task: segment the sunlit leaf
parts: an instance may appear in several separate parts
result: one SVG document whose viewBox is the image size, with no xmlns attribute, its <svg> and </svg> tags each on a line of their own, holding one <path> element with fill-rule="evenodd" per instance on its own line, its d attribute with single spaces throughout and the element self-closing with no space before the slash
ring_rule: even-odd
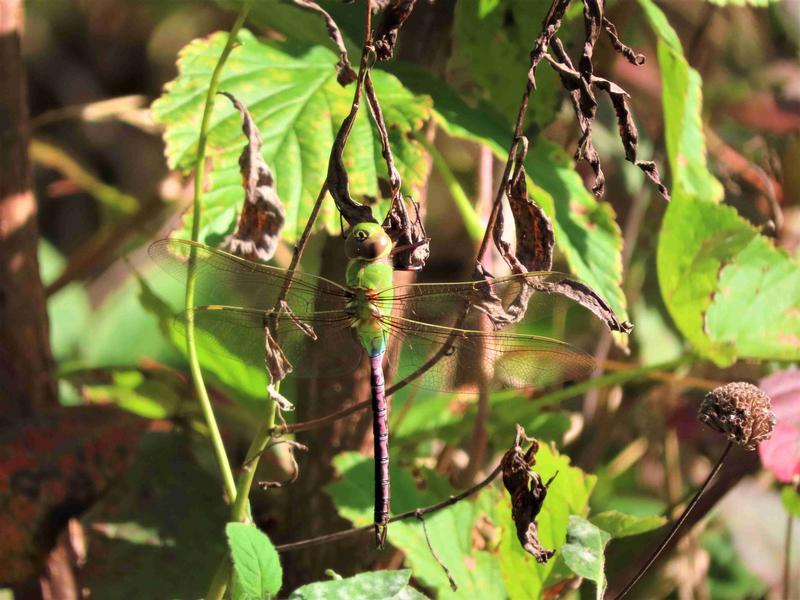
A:
<svg viewBox="0 0 800 600">
<path fill-rule="evenodd" d="M 590 522 L 575 515 L 570 515 L 567 535 L 567 542 L 562 549 L 565 562 L 576 575 L 595 582 L 597 590 L 596 599 L 602 600 L 606 589 L 605 564 L 605 547 L 611 536 Z"/>
<path fill-rule="evenodd" d="M 615 510 L 611 510 L 591 516 L 589 520 L 598 528 L 608 533 L 613 538 L 619 538 L 637 535 L 657 529 L 666 523 L 666 518 L 660 515 L 640 516 L 623 513 Z"/>
<path fill-rule="evenodd" d="M 248 595 L 258 599 L 266 599 L 274 597 L 280 589 L 282 582 L 282 571 L 278 554 L 268 537 L 254 525 L 242 523 L 229 523 L 225 529 L 235 571 L 242 588 Z"/>
<path fill-rule="evenodd" d="M 627 320 L 626 301 L 621 289 L 622 269 L 621 253 L 622 238 L 613 209 L 608 202 L 598 202 L 585 186 L 573 163 L 564 150 L 540 136 L 533 143 L 524 167 L 529 175 L 528 189 L 532 197 L 552 219 L 557 247 L 563 252 L 572 270 L 578 278 L 590 286 L 608 302 L 621 320 Z M 451 136 L 484 144 L 499 158 L 506 159 L 512 131 L 493 105 L 479 101 L 475 107 L 469 106 L 456 91 L 425 71 L 412 65 L 402 64 L 389 65 L 404 84 L 416 93 L 429 95 L 434 101 L 434 117 L 442 129 Z"/>
<path fill-rule="evenodd" d="M 312 583 L 300 587 L 289 596 L 289 600 L 326 600 L 330 598 L 350 598 L 360 600 L 414 600 L 426 597 L 408 584 L 412 571 L 407 570 L 365 572 L 352 577 Z"/>
<path fill-rule="evenodd" d="M 221 76 L 219 88 L 235 95 L 250 111 L 264 141 L 262 154 L 275 173 L 278 193 L 287 209 L 283 240 L 294 242 L 305 225 L 315 199 L 326 177 L 329 153 L 337 130 L 349 110 L 354 87 L 344 88 L 337 83 L 334 65 L 339 58 L 327 47 L 262 42 L 247 30 L 242 30 Z M 194 166 L 198 131 L 210 75 L 226 40 L 226 34 L 218 33 L 206 38 L 194 40 L 182 50 L 178 62 L 179 76 L 167 85 L 164 94 L 153 105 L 154 116 L 165 128 L 166 154 L 171 167 L 188 174 Z M 237 161 L 242 145 L 239 118 L 235 108 L 224 102 L 216 102 L 209 131 L 207 157 L 211 162 L 200 240 L 214 246 L 233 230 L 242 197 L 241 178 Z M 388 124 L 399 171 L 408 190 L 419 184 L 424 170 L 423 151 L 406 134 L 419 129 L 430 114 L 430 100 L 410 94 L 394 76 L 376 70 L 372 78 Z M 353 198 L 363 202 L 379 197 L 378 178 L 386 178 L 386 169 L 381 159 L 379 142 L 365 108 L 356 120 L 345 153 Z M 317 226 L 333 231 L 339 227 L 339 221 L 332 202 L 325 202 Z M 374 216 L 379 219 L 387 205 L 380 202 Z M 186 219 L 179 237 L 189 238 Z"/>
<path fill-rule="evenodd" d="M 657 253 L 658 275 L 664 302 L 679 329 L 699 353 L 721 365 L 729 364 L 738 357 L 791 360 L 800 358 L 800 265 L 746 221 L 731 207 L 720 204 L 723 189 L 708 169 L 701 112 L 703 106 L 700 75 L 688 65 L 676 35 L 660 9 L 650 0 L 639 0 L 658 36 L 658 54 L 662 80 L 665 135 L 673 180 L 673 198 L 664 217 Z"/>
</svg>

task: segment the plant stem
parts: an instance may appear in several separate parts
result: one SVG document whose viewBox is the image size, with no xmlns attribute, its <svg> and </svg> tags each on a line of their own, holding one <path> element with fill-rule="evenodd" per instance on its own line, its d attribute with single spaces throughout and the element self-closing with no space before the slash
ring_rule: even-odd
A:
<svg viewBox="0 0 800 600">
<path fill-rule="evenodd" d="M 676 520 L 668 533 L 638 572 L 626 585 L 620 593 L 616 596 L 615 600 L 620 600 L 625 597 L 646 572 L 655 562 L 680 528 L 711 482 L 719 472 L 727 455 L 733 447 L 733 442 L 728 442 L 727 446 L 714 467 L 678 519 Z"/>
<path fill-rule="evenodd" d="M 227 497 L 236 505 L 237 490 L 233 474 L 205 384 L 199 362 L 195 341 L 195 333 L 193 313 L 196 279 L 197 257 L 196 248 L 192 245 L 187 268 L 187 282 L 185 300 L 185 307 L 188 315 L 186 332 L 188 360 L 194 388 L 207 426 Z M 213 70 L 206 97 L 199 135 L 195 171 L 192 227 L 191 240 L 198 242 L 204 190 L 205 170 L 205 154 L 211 117 L 223 67 L 235 44 L 238 32 L 242 27 L 255 0 L 248 0 L 242 9 L 228 36 L 225 46 Z M 208 599 L 222 598 L 227 586 L 229 560 L 226 553 L 223 564 L 217 571 L 206 595 Z"/>
<path fill-rule="evenodd" d="M 267 416 L 256 435 L 253 439 L 247 453 L 240 473 L 237 480 L 237 486 L 236 499 L 232 508 L 230 520 L 234 522 L 245 521 L 249 518 L 248 512 L 248 499 L 259 461 L 271 439 L 275 427 L 276 401 L 270 396 L 267 401 Z"/>
<path fill-rule="evenodd" d="M 195 341 L 195 331 L 193 315 L 194 300 L 196 285 L 196 248 L 192 245 L 188 261 L 185 306 L 188 315 L 186 331 L 188 361 L 194 387 L 209 433 L 214 452 L 223 481 L 226 494 L 230 501 L 234 501 L 236 497 L 236 488 L 232 471 L 204 381 L 199 362 Z M 195 172 L 191 241 L 198 241 L 204 190 L 205 168 L 205 153 L 210 122 L 220 78 L 225 62 L 233 49 L 238 32 L 244 22 L 254 1 L 250 0 L 246 3 L 231 30 L 223 50 L 212 73 L 206 97 L 199 135 Z"/>
</svg>

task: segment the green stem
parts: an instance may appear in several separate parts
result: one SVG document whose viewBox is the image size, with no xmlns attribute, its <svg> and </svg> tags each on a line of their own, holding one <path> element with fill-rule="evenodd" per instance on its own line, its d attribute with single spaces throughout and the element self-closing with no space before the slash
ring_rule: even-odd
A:
<svg viewBox="0 0 800 600">
<path fill-rule="evenodd" d="M 249 505 L 249 495 L 260 459 L 271 439 L 275 427 L 276 405 L 274 398 L 270 395 L 267 400 L 267 414 L 258 432 L 251 443 L 237 480 L 235 501 L 231 509 L 230 522 L 245 522 L 250 520 Z M 214 577 L 204 598 L 208 600 L 221 600 L 225 593 L 230 577 L 232 565 L 227 552 L 221 560 L 216 570 Z"/>
<path fill-rule="evenodd" d="M 188 316 L 186 331 L 188 361 L 194 387 L 211 439 L 214 452 L 223 481 L 226 494 L 232 502 L 236 497 L 236 488 L 233 474 L 203 378 L 196 347 L 193 312 L 196 283 L 196 248 L 192 245 L 187 268 L 187 282 L 185 298 L 185 307 Z M 242 26 L 252 5 L 251 0 L 244 7 L 230 32 L 225 46 L 218 60 L 211 77 L 206 97 L 199 135 L 195 171 L 192 229 L 191 240 L 198 241 L 203 200 L 205 173 L 205 152 L 207 143 L 209 126 L 219 82 L 224 65 L 234 46 L 238 32 Z"/>
<path fill-rule="evenodd" d="M 276 401 L 270 397 L 267 401 L 267 417 L 263 422 L 258 432 L 252 441 L 241 470 L 237 480 L 237 486 L 236 499 L 232 508 L 230 520 L 234 522 L 248 520 L 248 499 L 259 461 L 271 439 L 275 427 L 276 407 Z"/>
<path fill-rule="evenodd" d="M 414 138 L 427 150 L 431 157 L 433 165 L 441 176 L 461 216 L 468 234 L 476 243 L 483 238 L 485 226 L 477 214 L 473 205 L 464 189 L 450 168 L 441 152 L 423 134 L 415 133 Z"/>
</svg>

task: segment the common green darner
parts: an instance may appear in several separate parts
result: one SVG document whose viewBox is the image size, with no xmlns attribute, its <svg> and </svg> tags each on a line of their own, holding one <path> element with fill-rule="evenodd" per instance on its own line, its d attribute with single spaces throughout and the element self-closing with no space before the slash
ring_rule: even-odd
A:
<svg viewBox="0 0 800 600">
<path fill-rule="evenodd" d="M 464 385 L 465 374 L 458 364 L 469 365 L 493 385 L 518 388 L 541 387 L 560 381 L 581 379 L 589 375 L 594 365 L 591 357 L 563 342 L 539 336 L 480 330 L 480 312 L 468 308 L 483 294 L 490 291 L 500 300 L 515 297 L 522 288 L 555 275 L 548 272 L 528 273 L 484 281 L 444 284 L 412 284 L 393 286 L 390 238 L 377 223 L 359 223 L 350 230 L 344 247 L 348 260 L 345 286 L 306 273 L 294 272 L 283 308 L 273 310 L 291 275 L 286 270 L 252 262 L 201 244 L 179 240 L 162 240 L 151 245 L 150 254 L 164 269 L 183 279 L 186 275 L 186 258 L 193 247 L 196 253 L 196 276 L 201 285 L 204 281 L 212 298 L 229 297 L 232 290 L 243 306 L 208 304 L 194 307 L 192 313 L 196 328 L 210 335 L 212 342 L 242 357 L 263 357 L 266 327 L 298 374 L 311 377 L 354 370 L 366 358 L 370 365 L 373 419 L 375 492 L 374 519 L 378 547 L 384 544 L 390 510 L 388 425 L 383 363 L 390 338 L 402 346 L 397 378 L 424 374 L 420 380 L 425 387 L 444 390 Z M 309 342 L 323 345 L 322 359 L 315 364 L 306 359 Z M 431 366 L 430 355 L 438 351 L 438 360 Z"/>
</svg>

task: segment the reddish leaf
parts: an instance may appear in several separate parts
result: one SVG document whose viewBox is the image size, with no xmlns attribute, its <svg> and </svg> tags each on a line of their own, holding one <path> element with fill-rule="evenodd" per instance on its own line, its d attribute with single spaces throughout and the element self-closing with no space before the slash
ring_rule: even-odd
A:
<svg viewBox="0 0 800 600">
<path fill-rule="evenodd" d="M 762 463 L 780 482 L 789 483 L 796 475 L 800 475 L 800 370 L 786 370 L 772 374 L 761 381 L 760 386 L 772 399 L 772 409 L 776 416 L 777 423 L 771 439 L 762 443 L 758 449 Z"/>
</svg>

